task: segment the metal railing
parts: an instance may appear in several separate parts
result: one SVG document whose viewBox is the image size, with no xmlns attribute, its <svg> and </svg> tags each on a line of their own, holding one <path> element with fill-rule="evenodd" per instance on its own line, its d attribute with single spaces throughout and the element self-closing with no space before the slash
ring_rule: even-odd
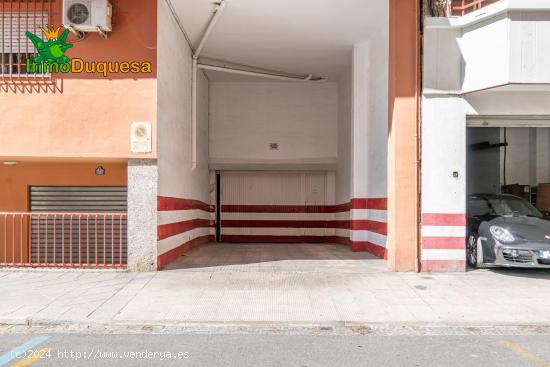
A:
<svg viewBox="0 0 550 367">
<path fill-rule="evenodd" d="M 480 9 L 485 6 L 492 4 L 501 0 L 452 0 L 452 14 L 455 16 L 463 16 L 473 11 Z"/>
<path fill-rule="evenodd" d="M 126 267 L 127 261 L 127 236 L 126 231 L 127 213 L 22 213 L 0 212 L 0 266 L 35 267 L 82 267 L 115 268 Z"/>
</svg>

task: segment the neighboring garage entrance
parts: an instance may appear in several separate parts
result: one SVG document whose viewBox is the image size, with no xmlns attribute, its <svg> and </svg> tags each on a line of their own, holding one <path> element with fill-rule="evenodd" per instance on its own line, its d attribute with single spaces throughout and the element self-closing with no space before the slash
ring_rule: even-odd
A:
<svg viewBox="0 0 550 367">
<path fill-rule="evenodd" d="M 543 213 L 550 211 L 550 119 L 538 117 L 481 117 L 468 120 L 467 137 L 467 193 L 468 231 L 467 260 L 472 265 L 477 265 L 481 262 L 501 265 L 534 266 L 546 263 L 546 255 L 540 255 L 539 248 L 548 240 L 546 223 L 537 211 L 522 201 L 509 196 L 497 196 L 493 194 L 506 194 L 523 198 Z"/>
<path fill-rule="evenodd" d="M 484 193 L 507 193 L 522 197 L 529 201 L 542 211 L 550 211 L 550 162 L 550 119 L 539 117 L 514 117 L 502 118 L 479 117 L 468 120 L 467 140 L 468 144 L 467 157 L 467 194 Z"/>
<path fill-rule="evenodd" d="M 221 232 L 221 242 L 259 243 L 307 243 L 330 242 L 334 237 L 335 226 L 334 215 L 330 210 L 334 202 L 334 174 L 330 172 L 254 171 L 255 172 L 223 172 L 219 175 L 220 185 L 221 220 L 219 224 Z"/>
</svg>

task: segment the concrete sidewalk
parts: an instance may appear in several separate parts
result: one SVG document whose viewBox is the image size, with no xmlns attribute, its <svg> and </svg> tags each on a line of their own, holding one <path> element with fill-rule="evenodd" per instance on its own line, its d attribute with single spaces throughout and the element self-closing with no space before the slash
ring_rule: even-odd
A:
<svg viewBox="0 0 550 367">
<path fill-rule="evenodd" d="M 107 328 L 111 325 L 177 325 L 209 323 L 252 325 L 311 325 L 318 326 L 349 323 L 354 325 L 416 323 L 436 325 L 527 325 L 550 326 L 550 271 L 480 270 L 463 273 L 388 273 L 383 261 L 360 255 L 339 259 L 341 247 L 325 247 L 334 255 L 326 259 L 311 259 L 307 252 L 293 259 L 266 259 L 264 254 L 245 249 L 257 257 L 265 259 L 259 262 L 227 258 L 223 264 L 200 265 L 200 258 L 209 259 L 209 251 L 220 248 L 209 245 L 191 252 L 173 269 L 159 272 L 143 273 L 75 271 L 0 272 L 0 287 L 2 298 L 0 305 L 0 324 L 97 325 Z"/>
</svg>

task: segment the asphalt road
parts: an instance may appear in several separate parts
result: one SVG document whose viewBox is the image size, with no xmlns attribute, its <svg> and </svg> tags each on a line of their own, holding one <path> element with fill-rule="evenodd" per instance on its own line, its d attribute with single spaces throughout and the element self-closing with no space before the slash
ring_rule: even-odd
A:
<svg viewBox="0 0 550 367">
<path fill-rule="evenodd" d="M 336 366 L 373 366 L 393 367 L 415 366 L 436 367 L 497 366 L 501 367 L 514 366 L 550 366 L 550 336 L 363 336 L 357 335 L 333 336 L 259 335 L 147 335 L 141 334 L 123 335 L 41 334 L 2 334 L 0 338 L 0 366 L 184 366 L 295 366 L 299 367 Z"/>
</svg>

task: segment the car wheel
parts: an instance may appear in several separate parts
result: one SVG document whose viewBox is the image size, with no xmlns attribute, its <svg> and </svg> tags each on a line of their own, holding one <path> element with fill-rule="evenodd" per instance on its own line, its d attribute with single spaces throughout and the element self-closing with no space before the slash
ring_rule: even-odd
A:
<svg viewBox="0 0 550 367">
<path fill-rule="evenodd" d="M 467 245 L 467 261 L 470 266 L 474 267 L 478 267 L 480 264 L 479 265 L 478 248 L 478 235 L 476 234 L 470 234 Z"/>
</svg>

